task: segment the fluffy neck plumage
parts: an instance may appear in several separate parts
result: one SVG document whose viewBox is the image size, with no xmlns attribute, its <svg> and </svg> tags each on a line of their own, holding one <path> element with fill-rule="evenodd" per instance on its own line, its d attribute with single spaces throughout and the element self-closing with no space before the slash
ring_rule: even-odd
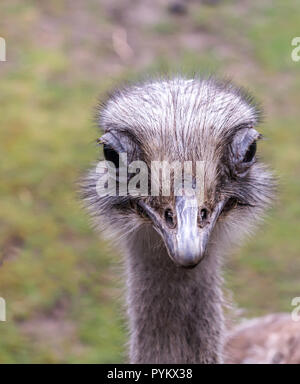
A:
<svg viewBox="0 0 300 384">
<path fill-rule="evenodd" d="M 195 269 L 184 269 L 176 267 L 169 257 L 160 237 L 153 229 L 144 227 L 134 234 L 127 243 L 128 253 L 126 260 L 128 312 L 131 336 L 130 341 L 130 362 L 136 363 L 221 363 L 222 338 L 223 332 L 222 295 L 220 287 L 221 282 L 217 257 L 210 253 Z"/>
</svg>

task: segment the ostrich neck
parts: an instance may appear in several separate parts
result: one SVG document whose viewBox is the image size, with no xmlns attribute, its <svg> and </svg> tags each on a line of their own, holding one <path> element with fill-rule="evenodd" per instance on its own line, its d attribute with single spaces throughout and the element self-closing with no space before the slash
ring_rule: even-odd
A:
<svg viewBox="0 0 300 384">
<path fill-rule="evenodd" d="M 213 254 L 209 253 L 203 261 L 194 269 L 184 269 L 176 267 L 170 259 L 160 237 L 151 229 L 142 228 L 128 242 L 128 255 L 126 259 L 128 295 L 128 303 L 129 325 L 131 334 L 130 343 L 130 362 L 136 363 L 221 363 L 222 336 L 223 330 L 222 297 L 220 286 L 219 267 L 217 259 Z"/>
</svg>

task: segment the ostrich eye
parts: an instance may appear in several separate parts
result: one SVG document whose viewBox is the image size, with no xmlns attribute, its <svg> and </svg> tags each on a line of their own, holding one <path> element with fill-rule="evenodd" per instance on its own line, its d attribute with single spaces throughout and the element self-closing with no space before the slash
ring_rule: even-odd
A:
<svg viewBox="0 0 300 384">
<path fill-rule="evenodd" d="M 257 145 L 256 141 L 254 141 L 249 147 L 244 157 L 243 161 L 244 163 L 248 163 L 252 161 L 256 153 Z"/>
<path fill-rule="evenodd" d="M 103 148 L 104 156 L 106 160 L 111 162 L 116 166 L 114 167 L 119 168 L 119 156 L 118 152 L 115 151 L 112 147 L 107 144 L 104 144 Z"/>
</svg>

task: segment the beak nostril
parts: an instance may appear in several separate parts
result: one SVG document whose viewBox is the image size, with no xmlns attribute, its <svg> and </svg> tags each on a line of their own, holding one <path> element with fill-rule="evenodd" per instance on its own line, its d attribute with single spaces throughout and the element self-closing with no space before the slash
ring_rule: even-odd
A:
<svg viewBox="0 0 300 384">
<path fill-rule="evenodd" d="M 164 214 L 165 220 L 167 224 L 170 228 L 174 228 L 175 227 L 174 216 L 173 218 L 173 213 L 170 208 L 166 209 Z"/>
<path fill-rule="evenodd" d="M 201 209 L 200 214 L 201 220 L 203 221 L 207 220 L 208 216 L 208 210 L 206 208 L 202 208 L 204 209 Z"/>
</svg>

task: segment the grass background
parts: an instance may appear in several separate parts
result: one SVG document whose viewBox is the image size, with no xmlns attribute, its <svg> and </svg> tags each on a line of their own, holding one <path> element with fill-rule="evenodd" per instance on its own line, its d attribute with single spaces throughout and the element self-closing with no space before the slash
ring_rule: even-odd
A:
<svg viewBox="0 0 300 384">
<path fill-rule="evenodd" d="M 167 10 L 168 0 L 119 1 L 115 0 L 30 1 L 13 0 L 0 3 L 0 35 L 7 40 L 7 62 L 0 62 L 0 295 L 7 301 L 7 322 L 0 324 L 0 363 L 40 363 L 65 362 L 108 363 L 125 361 L 124 347 L 126 332 L 118 297 L 123 293 L 119 275 L 115 267 L 119 258 L 119 250 L 110 248 L 89 228 L 89 220 L 78 202 L 76 181 L 100 153 L 94 142 L 98 134 L 92 120 L 94 105 L 110 90 L 124 81 L 144 74 L 182 72 L 188 74 L 195 72 L 214 72 L 233 78 L 238 84 L 248 87 L 264 105 L 266 118 L 260 129 L 268 139 L 260 144 L 260 155 L 272 165 L 280 179 L 278 201 L 258 233 L 228 260 L 225 274 L 227 286 L 233 290 L 234 300 L 248 318 L 270 312 L 291 311 L 291 298 L 300 295 L 300 239 L 299 232 L 300 210 L 300 139 L 299 132 L 300 110 L 300 64 L 291 60 L 291 38 L 300 35 L 299 17 L 300 5 L 298 0 L 229 1 L 224 0 L 213 6 L 190 0 L 185 15 L 174 15 Z"/>
</svg>

